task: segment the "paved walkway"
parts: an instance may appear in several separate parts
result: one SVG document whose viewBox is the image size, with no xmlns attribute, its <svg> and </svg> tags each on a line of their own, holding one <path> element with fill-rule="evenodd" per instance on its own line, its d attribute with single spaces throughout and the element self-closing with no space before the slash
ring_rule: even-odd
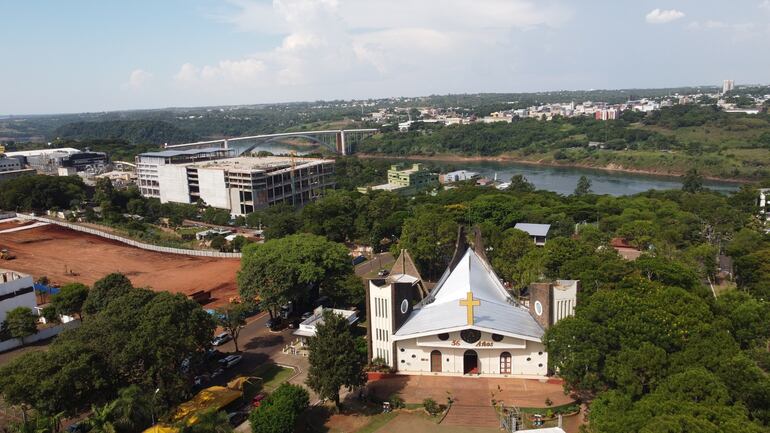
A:
<svg viewBox="0 0 770 433">
<path fill-rule="evenodd" d="M 542 380 L 501 378 L 433 376 L 397 376 L 368 383 L 368 392 L 386 400 L 390 395 L 398 393 L 408 403 L 420 403 L 426 398 L 432 398 L 441 404 L 445 403 L 449 394 L 453 397 L 455 405 L 478 406 L 489 406 L 493 398 L 498 401 L 503 401 L 505 405 L 515 405 L 521 407 L 545 407 L 545 398 L 550 398 L 554 406 L 570 403 L 574 400 L 564 394 L 562 385 Z"/>
<path fill-rule="evenodd" d="M 481 406 L 473 406 L 453 405 L 446 416 L 441 423 L 442 426 L 466 426 L 486 428 L 494 428 L 499 427 L 500 423 L 495 410 L 491 405 Z"/>
</svg>

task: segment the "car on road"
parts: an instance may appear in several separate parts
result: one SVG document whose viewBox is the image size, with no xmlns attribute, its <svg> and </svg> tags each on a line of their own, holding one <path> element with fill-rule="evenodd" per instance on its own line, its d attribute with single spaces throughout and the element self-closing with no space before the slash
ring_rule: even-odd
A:
<svg viewBox="0 0 770 433">
<path fill-rule="evenodd" d="M 221 365 L 225 368 L 229 368 L 237 364 L 242 361 L 242 356 L 240 355 L 229 355 L 219 361 L 220 365 Z"/>
<path fill-rule="evenodd" d="M 307 312 L 302 314 L 301 318 L 303 321 L 306 320 L 314 315 L 314 313 L 312 312 Z"/>
<path fill-rule="evenodd" d="M 258 393 L 258 394 L 254 396 L 251 403 L 253 407 L 258 407 L 260 406 L 262 401 L 266 398 L 266 394 L 264 393 Z"/>
<path fill-rule="evenodd" d="M 352 264 L 355 266 L 362 263 L 366 261 L 366 257 L 362 255 L 359 255 L 352 259 Z"/>
<path fill-rule="evenodd" d="M 229 424 L 233 427 L 236 427 L 245 422 L 247 418 L 247 414 L 243 412 L 233 412 L 227 414 Z"/>
<path fill-rule="evenodd" d="M 291 329 L 297 329 L 302 321 L 303 320 L 299 318 L 295 318 L 289 322 L 288 327 Z"/>
<path fill-rule="evenodd" d="M 219 346 L 231 340 L 232 340 L 232 336 L 228 333 L 226 331 L 215 336 L 213 340 L 212 341 L 212 345 L 215 346 Z"/>
<path fill-rule="evenodd" d="M 383 277 L 389 275 L 389 271 L 386 269 L 382 269 L 378 271 L 378 276 Z"/>
<path fill-rule="evenodd" d="M 224 375 L 224 369 L 220 367 L 213 371 L 210 377 L 212 378 L 212 379 L 222 375 L 223 373 Z"/>
</svg>

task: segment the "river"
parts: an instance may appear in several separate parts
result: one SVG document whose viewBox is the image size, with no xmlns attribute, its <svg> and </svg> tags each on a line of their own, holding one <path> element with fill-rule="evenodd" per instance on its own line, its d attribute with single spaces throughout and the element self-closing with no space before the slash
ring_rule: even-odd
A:
<svg viewBox="0 0 770 433">
<path fill-rule="evenodd" d="M 433 169 L 442 172 L 463 169 L 480 173 L 484 177 L 493 178 L 497 176 L 498 180 L 508 182 L 513 175 L 521 174 L 534 184 L 536 188 L 555 192 L 566 195 L 572 194 L 580 177 L 585 176 L 591 181 L 593 193 L 606 194 L 615 196 L 630 195 L 651 190 L 681 189 L 682 183 L 678 177 L 661 176 L 571 167 L 555 167 L 509 162 L 487 161 L 470 161 L 452 162 L 412 158 L 393 162 L 423 162 Z M 299 155 L 319 150 L 319 147 L 297 146 L 281 143 L 266 143 L 258 146 L 253 151 L 265 150 L 276 154 L 286 154 L 292 151 Z M 734 191 L 740 187 L 740 183 L 708 180 L 703 183 L 707 188 L 726 193 Z"/>
</svg>

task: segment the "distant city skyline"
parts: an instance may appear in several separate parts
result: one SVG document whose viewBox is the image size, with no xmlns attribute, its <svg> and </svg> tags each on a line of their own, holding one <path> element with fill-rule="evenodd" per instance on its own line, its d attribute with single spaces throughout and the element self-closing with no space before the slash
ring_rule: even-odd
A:
<svg viewBox="0 0 770 433">
<path fill-rule="evenodd" d="M 740 0 L 733 2 L 690 0 L 645 0 L 636 2 L 545 0 L 438 0 L 434 1 L 378 0 L 184 0 L 115 2 L 10 0 L 0 4 L 4 24 L 0 29 L 5 62 L 0 71 L 0 114 L 46 114 L 194 106 L 229 105 L 487 92 L 506 93 L 566 90 L 679 87 L 707 85 L 721 88 L 725 80 L 734 80 L 736 86 L 769 82 L 770 57 L 762 55 L 770 46 L 770 0 Z"/>
</svg>

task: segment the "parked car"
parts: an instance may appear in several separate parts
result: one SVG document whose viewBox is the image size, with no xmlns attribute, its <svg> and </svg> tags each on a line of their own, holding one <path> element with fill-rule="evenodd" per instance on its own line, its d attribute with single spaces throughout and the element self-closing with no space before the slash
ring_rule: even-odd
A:
<svg viewBox="0 0 770 433">
<path fill-rule="evenodd" d="M 362 255 L 359 255 L 352 259 L 352 263 L 354 266 L 364 262 L 366 261 L 366 257 Z"/>
<path fill-rule="evenodd" d="M 290 317 L 294 310 L 294 305 L 292 301 L 289 301 L 289 302 L 280 307 L 280 317 L 284 319 L 288 319 Z"/>
<path fill-rule="evenodd" d="M 247 415 L 246 413 L 242 412 L 234 412 L 228 414 L 228 420 L 229 424 L 233 427 L 236 427 L 246 421 Z"/>
<path fill-rule="evenodd" d="M 300 324 L 303 321 L 299 318 L 295 318 L 289 322 L 288 327 L 291 329 L 295 329 L 299 328 Z"/>
<path fill-rule="evenodd" d="M 223 374 L 224 373 L 224 369 L 220 367 L 213 371 L 211 375 L 211 378 L 215 378 Z"/>
<path fill-rule="evenodd" d="M 240 355 L 229 355 L 219 361 L 220 365 L 221 365 L 225 368 L 229 368 L 237 364 L 242 360 L 242 356 Z"/>
<path fill-rule="evenodd" d="M 307 312 L 302 314 L 301 318 L 303 321 L 308 319 L 313 316 L 314 313 L 312 312 Z"/>
<path fill-rule="evenodd" d="M 89 431 L 90 427 L 86 423 L 82 422 L 80 422 L 69 425 L 66 430 L 67 433 L 85 433 Z"/>
<path fill-rule="evenodd" d="M 266 398 L 266 394 L 264 393 L 259 393 L 253 397 L 252 402 L 252 406 L 254 407 L 258 407 L 261 405 L 261 401 Z"/>
<path fill-rule="evenodd" d="M 386 269 L 382 269 L 378 271 L 378 276 L 383 277 L 389 275 L 389 271 Z"/>
<path fill-rule="evenodd" d="M 231 340 L 232 340 L 232 338 L 230 334 L 226 332 L 224 332 L 217 335 L 216 335 L 212 341 L 212 345 L 215 346 L 219 346 Z"/>
<path fill-rule="evenodd" d="M 282 320 L 279 316 L 274 318 L 269 319 L 266 323 L 266 327 L 272 330 L 275 330 L 279 328 L 282 322 Z"/>
<path fill-rule="evenodd" d="M 325 308 L 330 308 L 334 305 L 333 304 L 332 300 L 327 296 L 320 296 L 314 303 L 314 308 L 321 306 Z"/>
</svg>

